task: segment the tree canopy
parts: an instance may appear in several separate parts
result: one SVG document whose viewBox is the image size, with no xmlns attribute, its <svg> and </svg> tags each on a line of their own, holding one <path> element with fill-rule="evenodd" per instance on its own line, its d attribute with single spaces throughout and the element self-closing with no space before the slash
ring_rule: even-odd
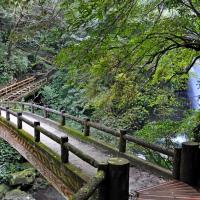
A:
<svg viewBox="0 0 200 200">
<path fill-rule="evenodd" d="M 187 103 L 181 92 L 187 90 L 188 72 L 194 64 L 200 57 L 200 2 L 196 0 L 108 0 L 39 0 L 35 1 L 29 0 L 22 0 L 10 1 L 1 1 L 0 19 L 1 27 L 1 47 L 0 60 L 3 71 L 11 70 L 10 66 L 24 70 L 31 66 L 42 56 L 53 61 L 55 55 L 55 63 L 59 68 L 52 85 L 45 87 L 42 93 L 47 103 L 60 108 L 64 103 L 65 108 L 75 114 L 80 113 L 89 115 L 95 119 L 100 120 L 118 127 L 127 127 L 135 130 L 140 129 L 147 123 L 156 120 L 179 120 L 184 114 Z M 34 59 L 30 61 L 26 51 L 34 55 Z M 24 65 L 17 64 L 16 57 L 24 61 Z"/>
</svg>

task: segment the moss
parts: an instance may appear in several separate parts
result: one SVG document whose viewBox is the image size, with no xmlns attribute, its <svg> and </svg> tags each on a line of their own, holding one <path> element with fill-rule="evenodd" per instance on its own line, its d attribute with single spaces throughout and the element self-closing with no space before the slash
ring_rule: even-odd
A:
<svg viewBox="0 0 200 200">
<path fill-rule="evenodd" d="M 7 186 L 8 185 L 2 184 L 0 186 L 0 199 L 2 199 L 6 192 L 7 192 L 11 189 Z"/>
<path fill-rule="evenodd" d="M 59 155 L 42 143 L 35 143 L 34 141 L 34 137 L 33 137 L 25 131 L 20 129 L 20 130 L 16 128 L 16 125 L 11 122 L 6 121 L 4 118 L 0 117 L 0 123 L 2 124 L 12 131 L 16 133 L 26 140 L 27 142 L 36 147 L 44 154 L 52 159 L 54 167 L 55 166 L 60 172 L 61 170 L 63 175 L 64 176 L 60 177 L 63 181 L 63 182 L 71 182 L 71 178 L 72 179 L 79 185 L 81 185 L 89 180 L 89 177 L 87 176 L 82 172 L 75 166 L 69 163 L 65 164 L 61 163 L 60 155 Z M 63 167 L 64 165 L 64 169 Z"/>
<path fill-rule="evenodd" d="M 28 169 L 18 172 L 14 173 L 10 175 L 10 179 L 9 183 L 11 186 L 20 185 L 28 185 L 33 183 L 35 179 L 36 175 L 36 173 L 35 169 L 31 168 L 29 169 Z"/>
<path fill-rule="evenodd" d="M 68 134 L 73 137 L 81 141 L 83 141 L 90 144 L 92 143 L 93 144 L 96 146 L 105 148 L 109 151 L 114 152 L 116 153 L 118 150 L 112 146 L 107 144 L 107 143 L 100 141 L 95 140 L 95 139 L 90 136 L 87 136 L 87 137 L 83 135 L 83 133 L 72 128 L 67 126 L 59 126 L 59 128 L 63 130 L 66 134 Z"/>
</svg>

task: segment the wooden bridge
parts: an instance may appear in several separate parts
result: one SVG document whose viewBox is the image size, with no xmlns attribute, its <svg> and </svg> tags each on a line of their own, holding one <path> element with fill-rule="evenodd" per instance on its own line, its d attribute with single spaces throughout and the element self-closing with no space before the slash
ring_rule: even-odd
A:
<svg viewBox="0 0 200 200">
<path fill-rule="evenodd" d="M 17 101 L 23 98 L 35 93 L 37 91 L 45 84 L 48 82 L 52 75 L 55 71 L 53 68 L 46 73 L 42 75 L 39 77 L 36 76 L 32 76 L 28 78 L 21 81 L 15 83 L 4 88 L 0 90 L 0 99 L 3 101 Z"/>
<path fill-rule="evenodd" d="M 195 200 L 200 199 L 200 194 L 197 189 L 199 185 L 200 176 L 199 171 L 199 144 L 195 143 L 184 143 L 182 148 L 173 149 L 167 149 L 156 144 L 152 144 L 128 134 L 127 130 L 116 130 L 91 121 L 88 119 L 83 119 L 68 114 L 63 111 L 59 111 L 33 104 L 21 102 L 8 102 L 1 102 L 0 113 L 1 113 L 0 122 L 0 137 L 4 139 L 32 164 L 60 193 L 67 198 L 77 200 L 95 199 L 100 200 L 125 200 L 137 198 L 141 200 L 148 199 L 187 199 Z M 173 171 L 168 170 L 128 153 L 127 149 L 128 143 L 133 143 L 166 156 L 173 162 Z M 102 134 L 109 134 L 119 142 L 119 148 L 117 149 L 105 143 L 96 140 L 93 136 L 94 130 L 101 131 Z M 66 123 L 70 120 L 77 123 L 82 127 L 82 132 L 69 127 Z M 48 118 L 58 119 L 54 121 Z M 135 196 L 131 195 L 136 191 Z"/>
</svg>

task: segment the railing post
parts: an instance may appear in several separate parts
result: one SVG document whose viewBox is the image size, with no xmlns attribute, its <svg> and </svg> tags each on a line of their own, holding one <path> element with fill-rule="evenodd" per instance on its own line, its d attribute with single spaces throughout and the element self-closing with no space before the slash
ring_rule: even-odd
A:
<svg viewBox="0 0 200 200">
<path fill-rule="evenodd" d="M 173 165 L 173 169 L 172 174 L 174 179 L 179 180 L 180 178 L 180 170 L 181 158 L 181 154 L 182 148 L 178 147 L 180 148 L 175 148 L 174 151 Z"/>
<path fill-rule="evenodd" d="M 65 121 L 66 119 L 64 113 L 65 115 L 65 111 L 63 110 L 61 110 L 61 124 L 60 122 L 61 126 L 65 126 Z"/>
<path fill-rule="evenodd" d="M 9 121 L 10 121 L 10 116 L 9 107 L 6 107 L 6 120 Z"/>
<path fill-rule="evenodd" d="M 48 111 L 46 110 L 48 107 L 46 104 L 44 107 L 44 118 L 48 118 Z"/>
<path fill-rule="evenodd" d="M 17 127 L 18 129 L 22 129 L 22 122 L 21 118 L 22 114 L 20 111 L 18 114 L 17 112 Z"/>
<path fill-rule="evenodd" d="M 100 163 L 98 167 L 98 171 L 104 171 L 105 173 L 105 178 L 103 182 L 101 184 L 98 189 L 98 200 L 108 200 L 108 190 L 109 192 L 108 183 L 108 163 Z"/>
<path fill-rule="evenodd" d="M 128 160 L 123 158 L 112 158 L 108 160 L 108 169 L 107 173 L 109 174 L 107 176 L 108 180 L 108 200 L 128 200 L 129 198 L 129 170 L 130 164 Z"/>
<path fill-rule="evenodd" d="M 89 136 L 90 134 L 90 125 L 89 127 L 88 122 L 91 120 L 89 118 L 85 118 L 84 121 L 84 136 Z"/>
<path fill-rule="evenodd" d="M 69 153 L 68 149 L 63 145 L 66 143 L 68 143 L 68 137 L 61 137 L 61 159 L 62 163 L 68 163 L 69 161 Z"/>
<path fill-rule="evenodd" d="M 124 135 L 128 133 L 127 132 L 126 130 L 120 130 L 120 134 L 119 147 L 119 152 L 125 153 L 126 151 L 126 139 L 124 139 Z"/>
<path fill-rule="evenodd" d="M 196 186 L 198 183 L 199 165 L 199 143 L 193 142 L 186 142 L 182 143 L 181 161 L 180 168 L 180 181 L 182 181 L 192 186 Z"/>
<path fill-rule="evenodd" d="M 37 130 L 37 127 L 40 126 L 40 122 L 36 122 L 35 120 L 34 125 L 34 136 L 35 142 L 40 142 L 40 131 Z"/>
<path fill-rule="evenodd" d="M 31 113 L 35 113 L 35 109 L 34 108 L 33 102 L 31 102 Z"/>
<path fill-rule="evenodd" d="M 14 106 L 13 105 L 14 109 L 17 109 L 17 104 L 16 103 L 13 104 Z"/>
<path fill-rule="evenodd" d="M 21 102 L 21 110 L 24 111 L 24 107 L 25 107 L 23 103 L 24 103 L 24 99 L 22 99 Z"/>
</svg>

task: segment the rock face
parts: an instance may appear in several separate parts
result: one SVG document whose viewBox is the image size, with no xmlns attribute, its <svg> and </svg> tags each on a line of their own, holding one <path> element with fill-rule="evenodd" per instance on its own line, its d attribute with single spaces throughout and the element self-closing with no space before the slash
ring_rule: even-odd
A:
<svg viewBox="0 0 200 200">
<path fill-rule="evenodd" d="M 1 200 L 6 193 L 7 192 L 11 189 L 7 186 L 8 185 L 2 184 L 0 186 L 0 198 Z"/>
<path fill-rule="evenodd" d="M 28 169 L 18 172 L 11 174 L 11 177 L 9 183 L 11 186 L 24 185 L 29 185 L 33 183 L 35 179 L 36 175 L 36 171 L 34 169 L 30 168 L 31 169 Z"/>
<path fill-rule="evenodd" d="M 5 198 L 4 196 L 3 200 L 36 200 L 31 196 L 33 195 L 28 194 L 25 192 L 18 189 L 16 189 L 11 191 L 7 193 L 6 192 Z"/>
</svg>

